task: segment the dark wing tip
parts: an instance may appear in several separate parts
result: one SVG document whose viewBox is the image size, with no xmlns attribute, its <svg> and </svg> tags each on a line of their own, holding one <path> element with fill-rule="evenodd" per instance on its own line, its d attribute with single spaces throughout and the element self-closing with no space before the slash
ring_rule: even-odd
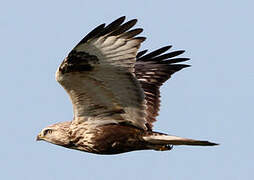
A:
<svg viewBox="0 0 254 180">
<path fill-rule="evenodd" d="M 147 53 L 148 50 L 147 49 L 139 52 L 138 53 L 136 57 L 137 59 L 137 62 L 139 58 L 143 56 L 143 55 Z"/>
<path fill-rule="evenodd" d="M 125 20 L 125 16 L 123 16 L 119 18 L 114 21 L 105 27 L 103 31 L 99 34 L 98 35 L 98 36 L 102 36 L 115 30 L 119 28 L 124 21 Z"/>
<path fill-rule="evenodd" d="M 183 62 L 188 61 L 191 59 L 189 58 L 174 58 L 172 59 L 164 60 L 163 62 L 172 64 L 175 63 Z"/>
<path fill-rule="evenodd" d="M 144 31 L 143 30 L 142 28 L 135 28 L 137 29 L 133 29 L 122 34 L 121 34 L 120 38 L 121 36 L 121 38 L 130 39 L 134 37 Z"/>
<path fill-rule="evenodd" d="M 146 39 L 146 37 L 135 37 L 137 38 L 133 38 L 139 40 L 140 42 L 144 42 Z"/>
<path fill-rule="evenodd" d="M 81 44 L 85 43 L 90 39 L 105 35 L 106 34 L 111 33 L 111 35 L 118 35 L 126 31 L 131 28 L 136 24 L 137 20 L 138 19 L 134 19 L 127 22 L 123 24 L 122 24 L 125 20 L 126 17 L 124 16 L 122 16 L 112 22 L 106 26 L 105 23 L 104 23 L 100 25 L 95 28 L 84 37 L 77 45 L 77 46 Z"/>
<path fill-rule="evenodd" d="M 130 24 L 130 26 L 134 26 L 137 22 L 139 20 L 135 19 L 132 19 L 125 23 L 126 24 Z"/>
<path fill-rule="evenodd" d="M 128 21 L 120 26 L 115 30 L 111 32 L 113 33 L 110 33 L 110 35 L 115 36 L 119 35 L 129 30 L 130 29 L 136 24 L 137 20 L 138 19 L 131 19 L 133 20 Z"/>
<path fill-rule="evenodd" d="M 147 60 L 155 57 L 165 52 L 171 48 L 173 46 L 169 45 L 167 46 L 165 46 L 156 50 L 145 55 L 144 55 L 145 53 L 142 54 L 142 56 L 139 56 L 138 61 L 140 60 L 144 60 L 144 62 L 146 58 Z"/>
<path fill-rule="evenodd" d="M 153 59 L 153 60 L 160 61 L 167 60 L 167 59 L 175 57 L 184 53 L 186 51 L 184 50 L 178 50 L 176 51 L 170 52 L 156 57 L 154 58 Z"/>
<path fill-rule="evenodd" d="M 105 27 L 105 23 L 104 23 L 100 25 L 95 28 L 84 37 L 76 46 L 80 45 L 81 44 L 85 43 L 90 39 L 96 36 L 103 31 Z"/>
<path fill-rule="evenodd" d="M 119 18 L 115 20 L 115 22 L 118 21 L 123 22 L 126 18 L 126 16 L 123 16 L 119 17 Z"/>
<path fill-rule="evenodd" d="M 111 26 L 115 24 L 119 24 L 119 25 L 123 23 L 124 22 L 126 17 L 125 16 L 121 16 L 121 17 L 115 20 L 111 23 L 108 25 L 107 26 L 107 27 Z"/>
<path fill-rule="evenodd" d="M 150 62 L 158 64 L 166 64 L 171 65 L 177 63 L 184 62 L 190 60 L 190 58 L 181 58 L 175 57 L 184 53 L 186 51 L 184 50 L 179 50 L 170 52 L 166 52 L 173 46 L 169 45 L 167 46 L 165 46 L 149 53 L 147 53 L 147 50 L 140 51 L 137 55 L 137 57 L 136 55 L 137 61 Z M 185 67 L 189 67 L 191 65 L 184 65 Z M 178 65 L 180 65 L 179 63 Z"/>
<path fill-rule="evenodd" d="M 173 66 L 178 67 L 178 70 L 180 70 L 184 68 L 191 67 L 191 65 L 183 64 L 174 64 L 170 66 L 175 67 Z"/>
</svg>

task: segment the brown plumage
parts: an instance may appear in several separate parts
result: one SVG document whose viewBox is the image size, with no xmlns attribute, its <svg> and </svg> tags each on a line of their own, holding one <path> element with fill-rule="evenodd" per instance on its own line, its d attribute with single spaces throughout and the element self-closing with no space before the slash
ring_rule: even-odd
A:
<svg viewBox="0 0 254 180">
<path fill-rule="evenodd" d="M 37 140 L 43 140 L 58 145 L 69 148 L 99 154 L 114 154 L 138 150 L 144 150 L 148 149 L 159 150 L 170 150 L 173 145 L 190 145 L 211 146 L 217 144 L 206 141 L 202 141 L 172 136 L 152 131 L 152 123 L 155 121 L 158 114 L 160 103 L 160 86 L 176 72 L 190 65 L 178 64 L 190 59 L 186 58 L 176 58 L 185 51 L 179 51 L 167 52 L 172 46 L 166 46 L 157 50 L 147 54 L 147 50 L 138 52 L 140 45 L 146 38 L 136 36 L 142 32 L 141 28 L 131 29 L 138 22 L 135 19 L 124 23 L 125 17 L 121 17 L 107 26 L 103 24 L 97 27 L 80 41 L 63 61 L 57 70 L 56 75 L 56 79 L 63 87 L 69 95 L 73 105 L 74 117 L 72 121 L 59 123 L 44 128 L 37 137 Z"/>
</svg>

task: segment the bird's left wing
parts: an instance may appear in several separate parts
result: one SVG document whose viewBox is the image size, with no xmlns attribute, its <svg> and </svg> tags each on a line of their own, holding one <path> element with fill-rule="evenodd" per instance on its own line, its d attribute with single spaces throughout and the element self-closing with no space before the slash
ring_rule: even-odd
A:
<svg viewBox="0 0 254 180">
<path fill-rule="evenodd" d="M 166 46 L 147 54 L 147 50 L 142 51 L 137 54 L 137 61 L 135 65 L 135 74 L 141 85 L 144 91 L 146 102 L 147 108 L 146 110 L 147 114 L 146 121 L 148 122 L 147 126 L 152 129 L 153 124 L 156 120 L 156 116 L 158 116 L 160 105 L 160 92 L 159 87 L 172 76 L 175 72 L 179 71 L 184 68 L 189 67 L 189 65 L 180 63 L 184 62 L 190 59 L 188 58 L 178 58 L 177 56 L 185 52 L 181 50 L 170 52 L 166 52 L 173 46 Z"/>
<path fill-rule="evenodd" d="M 136 61 L 136 55 L 141 43 L 146 39 L 143 37 L 135 37 L 143 30 L 139 28 L 130 30 L 138 21 L 134 19 L 123 24 L 125 17 L 121 17 L 107 26 L 103 24 L 99 26 L 92 31 L 78 43 L 76 47 L 72 50 L 59 67 L 56 73 L 56 80 L 62 85 L 69 95 L 73 105 L 74 115 L 74 121 L 78 123 L 85 121 L 92 121 L 98 123 L 122 122 L 131 124 L 142 129 L 146 129 L 146 118 L 144 92 L 134 74 L 134 64 Z"/>
</svg>

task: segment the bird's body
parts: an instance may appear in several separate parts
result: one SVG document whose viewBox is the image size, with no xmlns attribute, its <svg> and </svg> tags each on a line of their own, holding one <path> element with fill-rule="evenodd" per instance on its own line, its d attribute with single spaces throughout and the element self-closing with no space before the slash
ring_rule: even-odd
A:
<svg viewBox="0 0 254 180">
<path fill-rule="evenodd" d="M 91 127 L 88 125 L 84 125 L 84 129 L 75 128 L 72 132 L 70 144 L 69 148 L 76 149 L 77 146 L 79 150 L 99 154 L 116 154 L 130 151 L 150 149 L 149 144 L 144 141 L 142 137 L 149 134 L 149 132 L 142 130 L 132 126 L 115 124 L 108 124 L 98 127 Z"/>
<path fill-rule="evenodd" d="M 69 95 L 73 105 L 74 117 L 73 121 L 58 123 L 43 129 L 37 137 L 38 140 L 44 140 L 48 142 L 69 148 L 99 154 L 115 154 L 137 150 L 144 150 L 148 149 L 161 150 L 170 150 L 173 145 L 199 145 L 204 146 L 217 145 L 206 141 L 201 141 L 172 136 L 152 131 L 152 124 L 156 119 L 159 110 L 160 98 L 159 87 L 174 73 L 190 65 L 176 64 L 187 60 L 187 58 L 174 58 L 185 51 L 177 51 L 165 53 L 172 46 L 167 46 L 159 49 L 148 54 L 144 51 L 138 52 L 140 45 L 145 39 L 144 37 L 135 37 L 143 31 L 139 28 L 130 30 L 136 23 L 135 19 L 122 24 L 125 18 L 121 17 L 107 26 L 103 25 L 98 26 L 79 42 L 64 60 L 56 72 L 56 80 L 62 85 Z"/>
<path fill-rule="evenodd" d="M 58 123 L 48 127 L 48 128 L 57 130 L 57 132 L 63 132 L 58 134 L 56 139 L 52 138 L 48 141 L 54 144 L 59 145 L 64 147 L 78 150 L 98 154 L 117 154 L 131 151 L 140 150 L 151 150 L 151 149 L 159 151 L 171 150 L 173 146 L 171 145 L 199 145 L 203 146 L 216 145 L 207 141 L 200 141 L 172 136 L 165 134 L 157 132 L 150 131 L 146 131 L 130 125 L 124 124 L 107 124 L 100 126 L 93 125 L 84 123 L 78 125 L 74 125 L 70 122 L 61 122 L 63 123 Z M 156 139 L 157 136 L 160 139 Z"/>
</svg>

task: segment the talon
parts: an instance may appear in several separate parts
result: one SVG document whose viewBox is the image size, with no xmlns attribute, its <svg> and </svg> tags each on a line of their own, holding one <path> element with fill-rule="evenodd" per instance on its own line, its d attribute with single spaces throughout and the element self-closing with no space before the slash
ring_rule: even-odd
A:
<svg viewBox="0 0 254 180">
<path fill-rule="evenodd" d="M 159 149 L 159 151 L 161 151 L 172 150 L 173 149 L 173 145 L 163 145 L 165 146 L 161 146 Z"/>
<path fill-rule="evenodd" d="M 173 149 L 173 145 L 166 145 L 168 148 L 168 150 L 172 150 Z"/>
</svg>

